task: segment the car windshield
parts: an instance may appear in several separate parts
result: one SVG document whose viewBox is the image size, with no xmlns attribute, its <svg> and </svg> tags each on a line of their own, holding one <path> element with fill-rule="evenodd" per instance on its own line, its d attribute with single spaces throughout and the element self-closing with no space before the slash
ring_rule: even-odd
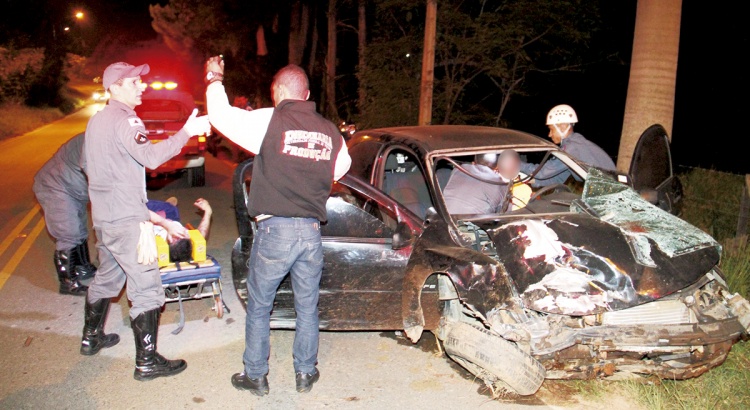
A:
<svg viewBox="0 0 750 410">
<path fill-rule="evenodd" d="M 141 105 L 137 106 L 135 110 L 139 117 L 145 121 L 153 120 L 168 121 L 185 121 L 189 115 L 187 108 L 177 101 L 165 100 L 148 100 L 144 99 Z"/>
<path fill-rule="evenodd" d="M 572 200 L 579 198 L 583 190 L 584 180 L 581 167 L 569 158 L 562 155 L 558 156 L 556 151 L 541 150 L 527 151 L 519 150 L 517 160 L 509 153 L 503 154 L 503 149 L 465 154 L 440 155 L 433 158 L 433 162 L 437 184 L 448 213 L 456 219 L 464 219 L 470 216 L 550 212 L 568 212 Z M 520 159 L 520 167 L 511 166 L 518 163 Z"/>
</svg>

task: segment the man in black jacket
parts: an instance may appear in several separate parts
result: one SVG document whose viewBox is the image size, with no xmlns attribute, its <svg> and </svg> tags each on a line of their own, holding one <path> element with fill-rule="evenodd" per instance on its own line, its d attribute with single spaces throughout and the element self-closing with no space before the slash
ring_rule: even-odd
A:
<svg viewBox="0 0 750 410">
<path fill-rule="evenodd" d="M 306 101 L 310 95 L 308 80 L 304 70 L 295 65 L 287 65 L 274 76 L 272 94 L 275 107 L 249 111 L 230 106 L 222 82 L 225 63 L 218 57 L 212 57 L 206 62 L 207 106 L 210 123 L 223 135 L 255 155 L 248 204 L 248 214 L 255 219 L 256 231 L 249 263 L 245 351 L 243 357 L 245 371 L 233 375 L 231 381 L 235 387 L 262 396 L 269 392 L 267 377 L 270 346 L 270 313 L 277 288 L 286 275 L 290 272 L 294 291 L 296 319 L 293 359 L 297 392 L 309 392 L 321 373 L 316 369 L 319 337 L 318 303 L 319 286 L 323 265 L 323 255 L 319 224 L 326 220 L 326 203 L 333 182 L 348 172 L 351 161 L 344 140 L 336 126 L 316 112 L 315 103 Z"/>
</svg>

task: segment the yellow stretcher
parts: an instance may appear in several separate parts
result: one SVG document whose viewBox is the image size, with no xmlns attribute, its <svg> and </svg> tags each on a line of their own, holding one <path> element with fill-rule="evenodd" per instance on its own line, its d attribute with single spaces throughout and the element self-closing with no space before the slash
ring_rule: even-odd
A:
<svg viewBox="0 0 750 410">
<path fill-rule="evenodd" d="M 231 313 L 223 300 L 221 281 L 221 266 L 212 256 L 207 255 L 205 260 L 200 262 L 186 262 L 170 263 L 160 268 L 162 283 L 165 293 L 166 302 L 172 302 L 176 301 L 179 303 L 180 319 L 178 327 L 171 333 L 176 334 L 180 333 L 184 326 L 185 320 L 182 301 L 186 299 L 200 299 L 208 297 L 214 297 L 214 305 L 211 310 L 216 311 L 217 318 L 222 318 L 225 311 Z"/>
</svg>

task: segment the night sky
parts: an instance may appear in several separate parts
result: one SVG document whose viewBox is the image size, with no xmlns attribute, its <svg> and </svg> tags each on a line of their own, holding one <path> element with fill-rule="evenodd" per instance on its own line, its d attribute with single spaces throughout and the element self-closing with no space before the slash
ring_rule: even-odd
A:
<svg viewBox="0 0 750 410">
<path fill-rule="evenodd" d="M 683 0 L 683 4 L 673 140 L 673 159 L 678 171 L 683 167 L 698 166 L 736 173 L 750 173 L 750 166 L 743 151 L 736 148 L 748 136 L 740 135 L 750 106 L 744 98 L 748 93 L 748 83 L 740 64 L 749 49 L 747 30 L 741 25 L 742 13 L 702 2 Z M 549 108 L 560 103 L 570 104 L 577 110 L 580 121 L 576 129 L 588 138 L 599 144 L 613 157 L 617 154 L 624 110 L 635 16 L 636 0 L 603 1 L 607 9 L 602 12 L 608 30 L 599 40 L 616 44 L 624 64 L 591 69 L 583 75 L 557 79 L 552 83 L 531 82 L 527 84 L 534 92 L 533 96 L 512 99 L 505 116 L 513 127 L 542 136 L 547 134 L 544 118 Z M 103 26 L 110 30 L 125 30 L 134 41 L 155 38 L 147 6 L 158 2 L 153 0 L 113 0 L 105 1 L 83 0 L 64 4 L 71 9 L 80 6 L 88 12 L 88 24 Z M 0 0 L 4 12 L 0 20 L 4 26 L 10 22 L 22 32 L 33 33 L 36 21 L 41 17 L 28 12 L 43 7 L 45 0 Z"/>
</svg>

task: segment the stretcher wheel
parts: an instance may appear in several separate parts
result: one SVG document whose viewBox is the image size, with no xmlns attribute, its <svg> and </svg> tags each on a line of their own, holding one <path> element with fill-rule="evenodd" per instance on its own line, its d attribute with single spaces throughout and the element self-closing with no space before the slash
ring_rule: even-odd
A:
<svg viewBox="0 0 750 410">
<path fill-rule="evenodd" d="M 212 283 L 212 287 L 214 298 L 215 306 L 214 308 L 217 314 L 217 318 L 222 319 L 224 312 L 223 303 L 220 285 L 219 281 Z"/>
</svg>

